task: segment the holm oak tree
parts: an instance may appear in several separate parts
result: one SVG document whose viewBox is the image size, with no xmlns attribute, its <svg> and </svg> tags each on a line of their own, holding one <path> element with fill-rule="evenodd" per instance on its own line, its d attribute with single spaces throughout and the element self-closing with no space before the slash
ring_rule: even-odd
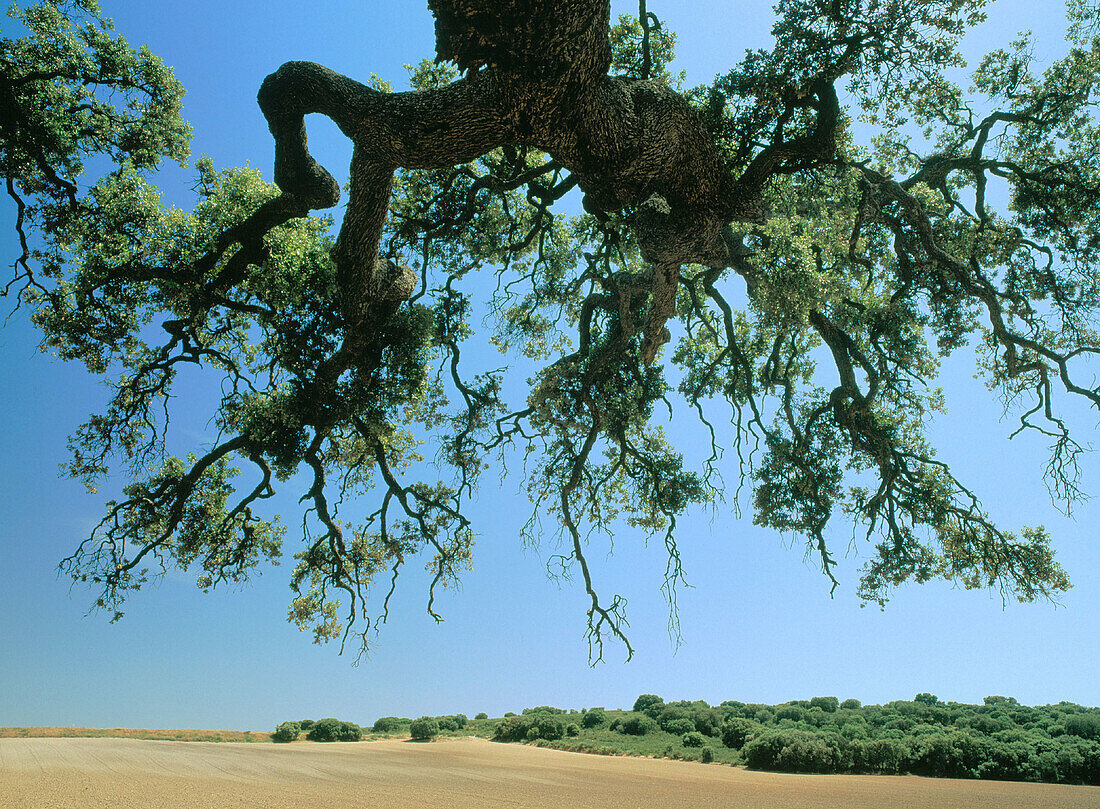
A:
<svg viewBox="0 0 1100 809">
<path fill-rule="evenodd" d="M 303 513 L 290 618 L 322 640 L 368 635 L 383 620 L 401 567 L 419 556 L 433 573 L 426 606 L 471 563 L 474 531 L 465 507 L 485 472 L 519 457 L 536 512 L 524 531 L 536 540 L 546 518 L 559 526 L 566 550 L 554 560 L 583 579 L 593 660 L 614 637 L 627 649 L 622 597 L 602 598 L 584 556 L 590 532 L 623 527 L 664 538 L 669 601 L 681 576 L 675 524 L 684 511 L 727 494 L 717 459 L 730 449 L 759 525 L 803 536 L 836 587 L 827 527 L 838 515 L 857 524 L 870 542 L 858 596 L 881 604 L 894 584 L 940 578 L 1025 599 L 1052 598 L 1069 586 L 1042 527 L 1003 531 L 928 444 L 923 428 L 945 401 L 935 382 L 940 359 L 961 347 L 976 351 L 987 384 L 1052 444 L 1047 474 L 1052 493 L 1068 504 L 1079 498 L 1077 464 L 1082 450 L 1058 409 L 1064 395 L 1100 405 L 1095 376 L 1100 247 L 1100 48 L 1092 5 L 1073 0 L 1068 53 L 1039 73 L 1025 39 L 987 54 L 962 89 L 958 39 L 982 17 L 983 0 L 778 0 L 772 49 L 752 51 L 708 85 L 686 90 L 668 70 L 675 38 L 641 0 L 638 15 L 612 19 L 609 0 L 431 0 L 437 57 L 414 68 L 408 93 L 372 76 L 366 84 L 310 62 L 287 62 L 264 80 L 257 97 L 275 142 L 274 186 L 249 169 L 217 170 L 208 158 L 198 160 L 193 211 L 163 205 L 150 177 L 162 160 L 187 161 L 189 129 L 180 116 L 182 88 L 158 58 L 115 35 L 93 0 L 46 0 L 15 13 L 27 35 L 0 43 L 0 158 L 22 251 L 5 293 L 29 310 L 49 349 L 112 381 L 112 400 L 74 434 L 68 472 L 92 485 L 120 462 L 131 480 L 61 570 L 101 588 L 97 604 L 118 614 L 123 598 L 169 567 L 201 567 L 200 587 L 239 580 L 280 553 L 285 528 L 259 506 L 281 486 L 299 487 Z M 183 458 L 166 451 L 170 396 L 185 367 L 219 377 L 215 440 Z M 336 206 L 342 188 L 308 152 L 306 114 L 327 115 L 354 144 L 343 222 L 313 214 Z M 482 323 L 502 352 L 535 369 L 517 400 L 515 369 L 469 370 L 469 341 Z M 710 456 L 691 469 L 658 423 L 665 409 L 696 418 Z M 369 501 L 363 520 L 343 520 L 340 508 Z M 439 448 L 429 465 L 419 449 L 430 438 Z"/>
</svg>

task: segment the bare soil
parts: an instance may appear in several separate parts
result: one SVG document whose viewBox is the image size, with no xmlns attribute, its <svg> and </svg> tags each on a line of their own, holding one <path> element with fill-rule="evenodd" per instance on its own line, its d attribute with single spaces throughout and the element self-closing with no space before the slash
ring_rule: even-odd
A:
<svg viewBox="0 0 1100 809">
<path fill-rule="evenodd" d="M 616 809 L 726 807 L 741 809 L 879 809 L 895 807 L 970 809 L 1097 809 L 1100 805 L 1100 787 L 930 779 L 906 776 L 793 775 L 755 772 L 730 767 L 648 759 L 595 756 L 466 738 L 420 743 L 391 740 L 354 743 L 270 745 L 161 741 L 109 738 L 0 738 L 0 805 L 30 809 L 171 809 L 297 809 L 309 805 L 384 809 L 565 806 L 575 809 Z"/>
</svg>

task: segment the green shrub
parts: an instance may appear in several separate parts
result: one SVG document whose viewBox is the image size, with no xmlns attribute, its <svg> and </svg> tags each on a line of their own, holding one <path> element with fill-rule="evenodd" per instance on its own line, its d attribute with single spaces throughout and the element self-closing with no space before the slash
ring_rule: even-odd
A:
<svg viewBox="0 0 1100 809">
<path fill-rule="evenodd" d="M 389 716 L 391 717 L 382 717 L 376 720 L 372 727 L 373 732 L 380 733 L 390 733 L 398 731 L 402 723 L 398 717 Z"/>
<path fill-rule="evenodd" d="M 685 718 L 679 718 L 668 721 L 658 721 L 661 729 L 673 735 L 682 735 L 696 731 L 695 723 L 691 719 Z"/>
<path fill-rule="evenodd" d="M 702 734 L 696 731 L 684 733 L 681 740 L 684 747 L 697 748 L 701 748 L 705 746 L 706 737 Z"/>
<path fill-rule="evenodd" d="M 657 730 L 659 726 L 654 720 L 643 714 L 635 714 L 622 719 L 618 729 L 623 734 L 639 736 L 644 735 Z"/>
<path fill-rule="evenodd" d="M 840 769 L 842 762 L 839 748 L 834 742 L 836 737 L 825 737 L 799 730 L 781 729 L 760 734 L 745 744 L 741 754 L 749 768 L 795 772 L 830 773 Z"/>
<path fill-rule="evenodd" d="M 515 717 L 517 715 L 513 712 L 505 712 L 504 715 L 505 718 Z"/>
<path fill-rule="evenodd" d="M 723 716 L 718 710 L 710 708 L 696 708 L 693 713 L 693 718 L 696 730 L 704 735 L 713 737 L 720 735 L 723 721 Z"/>
<path fill-rule="evenodd" d="M 307 739 L 311 741 L 322 742 L 347 741 L 359 741 L 362 737 L 362 730 L 357 724 L 332 718 L 324 718 L 313 724 L 307 735 Z"/>
<path fill-rule="evenodd" d="M 866 769 L 872 772 L 891 774 L 901 771 L 904 758 L 904 749 L 891 739 L 880 738 L 869 741 L 863 746 L 865 765 Z"/>
<path fill-rule="evenodd" d="M 1100 739 L 1100 715 L 1083 713 L 1077 713 L 1066 716 L 1064 723 L 1065 733 L 1087 739 Z"/>
<path fill-rule="evenodd" d="M 423 716 L 413 721 L 410 725 L 410 735 L 413 740 L 430 740 L 439 734 L 440 728 L 438 721 L 433 717 Z"/>
<path fill-rule="evenodd" d="M 463 729 L 467 726 L 469 721 L 466 715 L 459 713 L 461 714 L 454 715 L 453 717 L 459 729 Z"/>
<path fill-rule="evenodd" d="M 721 737 L 723 744 L 732 749 L 741 749 L 754 734 L 760 730 L 760 726 L 749 720 L 738 717 L 733 717 L 723 726 Z"/>
<path fill-rule="evenodd" d="M 494 738 L 500 741 L 510 742 L 535 739 L 556 740 L 563 738 L 566 732 L 566 723 L 559 714 L 537 713 L 520 716 L 505 717 L 497 726 L 494 731 Z"/>
<path fill-rule="evenodd" d="M 488 714 L 484 712 L 480 712 L 475 715 L 475 720 L 483 720 L 488 719 Z"/>
<path fill-rule="evenodd" d="M 642 694 L 636 700 L 632 709 L 635 712 L 641 712 L 648 713 L 653 710 L 652 716 L 654 719 L 656 715 L 664 705 L 664 701 L 661 697 L 651 694 Z"/>
<path fill-rule="evenodd" d="M 312 728 L 315 723 L 313 719 L 304 719 L 299 722 L 300 727 L 302 731 L 308 731 Z"/>
<path fill-rule="evenodd" d="M 577 724 L 573 723 L 569 723 L 565 729 L 565 735 L 569 737 L 575 737 L 579 736 L 580 732 L 580 728 Z"/>
<path fill-rule="evenodd" d="M 601 708 L 592 708 L 583 715 L 581 719 L 581 724 L 584 728 L 588 729 L 604 725 L 607 721 L 606 712 Z"/>
<path fill-rule="evenodd" d="M 714 750 L 710 747 L 704 747 L 701 752 L 700 759 L 702 763 L 708 764 L 714 762 Z"/>
<path fill-rule="evenodd" d="M 440 731 L 456 731 L 460 728 L 454 716 L 442 716 L 437 718 L 437 723 Z"/>
<path fill-rule="evenodd" d="M 862 705 L 861 700 L 850 698 L 845 700 L 840 704 L 840 708 L 848 710 L 858 710 Z"/>
<path fill-rule="evenodd" d="M 522 714 L 526 715 L 543 713 L 541 714 L 563 714 L 567 712 L 563 709 L 550 706 L 537 706 L 530 708 L 525 708 L 522 710 Z"/>
<path fill-rule="evenodd" d="M 273 741 L 283 743 L 296 741 L 301 731 L 300 722 L 288 721 L 279 724 L 272 735 Z"/>
<path fill-rule="evenodd" d="M 667 732 L 675 732 L 668 729 L 676 722 L 683 720 L 688 720 L 692 725 L 692 729 L 694 729 L 694 724 L 693 713 L 690 708 L 680 705 L 665 705 L 654 717 L 661 729 Z"/>
<path fill-rule="evenodd" d="M 839 701 L 837 697 L 829 696 L 823 697 L 814 697 L 810 699 L 810 707 L 817 707 L 827 713 L 833 713 L 839 708 Z"/>
<path fill-rule="evenodd" d="M 339 732 L 340 720 L 333 718 L 326 718 L 315 721 L 307 733 L 307 739 L 311 741 L 324 742 L 335 741 Z"/>
<path fill-rule="evenodd" d="M 803 707 L 792 704 L 787 704 L 777 708 L 775 715 L 777 720 L 781 720 L 788 719 L 794 721 L 803 721 L 806 717 L 807 712 Z"/>
</svg>

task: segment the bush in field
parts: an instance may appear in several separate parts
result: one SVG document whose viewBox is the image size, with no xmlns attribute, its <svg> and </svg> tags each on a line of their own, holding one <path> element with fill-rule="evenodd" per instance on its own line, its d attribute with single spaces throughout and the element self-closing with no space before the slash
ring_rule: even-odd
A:
<svg viewBox="0 0 1100 809">
<path fill-rule="evenodd" d="M 682 735 L 696 731 L 695 723 L 691 719 L 685 718 L 678 718 L 667 721 L 659 721 L 660 728 L 668 733 L 675 735 Z"/>
<path fill-rule="evenodd" d="M 852 698 L 848 698 L 842 702 L 839 707 L 848 710 L 856 710 L 861 708 L 862 704 L 860 700 Z"/>
<path fill-rule="evenodd" d="M 480 712 L 475 715 L 475 720 L 481 720 L 488 719 L 488 714 L 484 712 Z"/>
<path fill-rule="evenodd" d="M 643 714 L 635 714 L 619 720 L 618 732 L 629 735 L 641 736 L 657 730 L 659 726 L 654 720 Z"/>
<path fill-rule="evenodd" d="M 706 738 L 704 735 L 696 731 L 684 733 L 681 740 L 684 747 L 697 748 L 701 748 L 705 746 Z"/>
<path fill-rule="evenodd" d="M 323 718 L 312 725 L 307 735 L 307 739 L 311 741 L 322 742 L 347 741 L 359 741 L 362 737 L 362 729 L 357 724 L 332 718 Z"/>
<path fill-rule="evenodd" d="M 410 735 L 413 740 L 430 740 L 439 734 L 440 728 L 438 721 L 433 717 L 423 716 L 413 721 L 410 726 Z"/>
<path fill-rule="evenodd" d="M 536 731 L 536 738 L 548 740 L 556 740 L 564 737 L 566 730 L 566 722 L 560 715 L 548 714 L 534 714 L 532 717 L 532 729 Z"/>
<path fill-rule="evenodd" d="M 549 706 L 538 706 L 530 708 L 524 708 L 521 713 L 525 715 L 534 714 L 563 714 L 567 712 L 563 709 Z"/>
<path fill-rule="evenodd" d="M 297 739 L 301 730 L 300 722 L 288 721 L 278 725 L 272 736 L 274 742 L 291 742 Z"/>
<path fill-rule="evenodd" d="M 871 740 L 863 745 L 864 765 L 868 771 L 887 774 L 897 773 L 901 770 L 904 759 L 905 749 L 894 740 L 885 738 Z"/>
<path fill-rule="evenodd" d="M 696 730 L 704 735 L 714 737 L 720 735 L 723 722 L 723 715 L 720 711 L 711 708 L 701 709 L 694 709 L 693 717 Z"/>
<path fill-rule="evenodd" d="M 677 722 L 684 720 L 688 720 L 692 725 L 692 729 L 694 729 L 694 724 L 693 713 L 690 708 L 680 705 L 666 705 L 660 709 L 659 713 L 652 717 L 656 720 L 661 729 L 671 733 L 676 732 L 669 729 Z"/>
<path fill-rule="evenodd" d="M 795 772 L 827 773 L 835 772 L 842 766 L 840 751 L 831 738 L 817 735 L 803 731 L 782 729 L 763 733 L 748 741 L 742 749 L 742 755 L 747 766 L 751 768 Z"/>
<path fill-rule="evenodd" d="M 714 759 L 714 753 L 712 747 L 704 747 L 701 752 L 700 759 L 702 763 L 707 764 L 712 763 Z"/>
<path fill-rule="evenodd" d="M 469 720 L 463 713 L 456 715 L 449 715 L 436 717 L 441 731 L 456 731 L 466 727 Z"/>
<path fill-rule="evenodd" d="M 721 738 L 724 745 L 732 749 L 741 749 L 750 738 L 762 728 L 750 720 L 738 717 L 733 717 L 726 722 L 722 729 Z"/>
<path fill-rule="evenodd" d="M 313 719 L 304 719 L 299 722 L 300 727 L 302 731 L 309 731 L 315 723 Z"/>
<path fill-rule="evenodd" d="M 566 726 L 565 731 L 565 735 L 568 737 L 575 737 L 579 736 L 580 732 L 580 728 L 576 723 L 571 723 Z"/>
<path fill-rule="evenodd" d="M 441 716 L 437 718 L 437 723 L 440 731 L 456 731 L 460 728 L 454 716 Z"/>
<path fill-rule="evenodd" d="M 588 729 L 604 725 L 607 721 L 606 712 L 601 708 L 592 708 L 583 715 L 581 719 L 581 724 L 584 728 Z"/>
<path fill-rule="evenodd" d="M 664 701 L 661 697 L 651 694 L 642 694 L 637 698 L 632 709 L 633 711 L 647 713 L 653 710 L 653 719 L 664 705 Z"/>
<path fill-rule="evenodd" d="M 833 713 L 839 708 L 839 701 L 837 697 L 829 696 L 823 697 L 814 697 L 810 699 L 810 707 L 818 707 L 827 713 Z"/>
<path fill-rule="evenodd" d="M 494 736 L 496 740 L 508 742 L 539 739 L 554 740 L 564 738 L 566 731 L 566 723 L 559 714 L 538 713 L 504 718 L 497 726 L 494 731 Z"/>
<path fill-rule="evenodd" d="M 372 727 L 372 731 L 378 733 L 391 733 L 399 730 L 402 723 L 398 717 L 382 717 L 376 720 Z"/>
<path fill-rule="evenodd" d="M 327 742 L 336 741 L 340 726 L 340 720 L 333 718 L 324 718 L 313 723 L 307 734 L 307 739 L 311 741 L 322 742 Z"/>
</svg>

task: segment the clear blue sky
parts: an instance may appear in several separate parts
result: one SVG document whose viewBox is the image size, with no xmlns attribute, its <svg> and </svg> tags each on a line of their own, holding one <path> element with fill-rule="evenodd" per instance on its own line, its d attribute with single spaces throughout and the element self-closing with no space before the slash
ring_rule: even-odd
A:
<svg viewBox="0 0 1100 809">
<path fill-rule="evenodd" d="M 516 535 L 531 510 L 513 478 L 498 492 L 489 478 L 473 513 L 480 533 L 475 570 L 437 605 L 447 620 L 437 627 L 424 612 L 424 583 L 408 575 L 372 656 L 358 666 L 285 623 L 290 565 L 268 570 L 252 584 L 203 596 L 189 574 L 174 574 L 133 598 L 121 624 L 83 615 L 93 595 L 56 578 L 55 567 L 91 529 L 119 480 L 88 496 L 79 483 L 57 478 L 68 434 L 104 401 L 107 392 L 82 371 L 36 352 L 37 337 L 20 312 L 0 332 L 0 406 L 6 418 L 0 440 L 0 570 L 5 598 L 0 620 L 0 725 L 61 725 L 270 729 L 281 720 L 334 715 L 367 724 L 379 716 L 517 711 L 531 705 L 628 707 L 640 692 L 692 699 L 776 702 L 825 694 L 877 703 L 930 691 L 945 700 L 978 702 L 987 694 L 1005 694 L 1034 705 L 1065 700 L 1100 705 L 1096 642 L 1100 602 L 1100 548 L 1094 540 L 1097 507 L 1086 503 L 1070 521 L 1053 508 L 1041 479 L 1046 447 L 1028 436 L 1006 441 L 1015 419 L 999 420 L 1000 406 L 973 377 L 973 359 L 962 353 L 944 369 L 951 413 L 937 422 L 933 433 L 941 452 L 1005 527 L 1043 523 L 1055 537 L 1060 559 L 1076 585 L 1060 604 L 1003 605 L 996 593 L 958 591 L 945 584 L 901 587 L 885 611 L 861 607 L 854 593 L 863 545 L 854 542 L 842 564 L 836 597 L 801 548 L 724 510 L 683 520 L 680 537 L 690 588 L 679 595 L 684 645 L 674 650 L 666 631 L 667 609 L 659 593 L 664 549 L 625 532 L 616 537 L 614 557 L 595 543 L 588 553 L 603 592 L 626 595 L 636 658 L 627 665 L 614 647 L 601 667 L 589 668 L 583 635 L 585 601 L 580 585 L 547 580 L 543 554 L 523 550 Z M 252 163 L 269 178 L 273 147 L 253 98 L 263 77 L 287 59 L 310 59 L 364 80 L 372 71 L 401 85 L 404 64 L 432 55 L 432 19 L 423 4 L 397 0 L 303 4 L 283 0 L 189 3 L 105 2 L 105 12 L 132 44 L 147 44 L 173 66 L 187 89 L 185 114 L 195 127 L 193 154 L 210 154 L 219 167 Z M 732 66 L 744 48 L 765 45 L 772 17 L 768 3 L 650 1 L 650 8 L 679 33 L 679 65 L 695 85 Z M 993 6 L 994 20 L 973 38 L 975 52 L 1031 23 L 1048 26 L 1036 34 L 1057 48 L 1062 35 L 1054 4 L 1032 23 L 1035 4 L 1004 0 Z M 311 146 L 330 170 L 346 164 L 347 152 L 323 120 L 310 120 Z M 206 416 L 180 396 L 179 441 L 201 440 Z M 11 206 L 0 206 L 0 256 L 15 259 Z M 171 172 L 162 179 L 172 201 L 187 205 L 188 176 Z M 1086 443 L 1096 424 L 1095 416 L 1076 406 L 1072 422 Z M 1097 458 L 1086 459 L 1084 488 L 1100 493 Z M 838 552 L 848 547 L 850 528 L 838 523 L 831 538 Z M 636 3 L 617 2 L 615 12 L 636 12 Z"/>
</svg>

